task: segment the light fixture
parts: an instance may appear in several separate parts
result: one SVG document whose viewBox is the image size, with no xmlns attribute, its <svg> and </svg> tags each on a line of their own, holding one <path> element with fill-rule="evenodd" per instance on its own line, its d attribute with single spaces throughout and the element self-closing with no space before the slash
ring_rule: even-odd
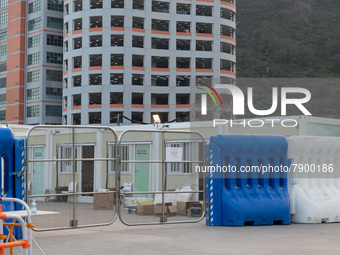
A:
<svg viewBox="0 0 340 255">
<path fill-rule="evenodd" d="M 157 125 L 161 123 L 161 122 L 160 118 L 158 114 L 154 114 L 156 115 L 153 115 L 154 125 Z"/>
</svg>

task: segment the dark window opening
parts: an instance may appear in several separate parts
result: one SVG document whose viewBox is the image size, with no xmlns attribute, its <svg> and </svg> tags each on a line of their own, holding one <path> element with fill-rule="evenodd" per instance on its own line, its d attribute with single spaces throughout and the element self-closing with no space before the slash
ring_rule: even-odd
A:
<svg viewBox="0 0 340 255">
<path fill-rule="evenodd" d="M 102 26 L 102 16 L 93 16 L 95 17 L 90 17 L 90 28 L 101 28 Z"/>
<path fill-rule="evenodd" d="M 190 58 L 177 58 L 176 61 L 176 68 L 190 68 Z"/>
<path fill-rule="evenodd" d="M 89 77 L 89 85 L 102 85 L 102 74 L 90 74 Z"/>
<path fill-rule="evenodd" d="M 189 104 L 190 102 L 190 94 L 176 94 L 176 104 Z"/>
<path fill-rule="evenodd" d="M 82 0 L 75 0 L 74 3 L 74 12 L 82 11 Z"/>
<path fill-rule="evenodd" d="M 74 76 L 73 79 L 73 87 L 80 87 L 81 85 L 81 75 L 77 76 Z"/>
<path fill-rule="evenodd" d="M 199 16 L 210 16 L 211 18 L 213 11 L 213 7 L 211 6 L 200 5 L 196 5 L 196 15 Z"/>
<path fill-rule="evenodd" d="M 73 95 L 72 98 L 72 106 L 81 106 L 81 94 L 75 94 L 77 95 Z"/>
<path fill-rule="evenodd" d="M 76 38 L 74 38 L 73 41 L 73 47 L 74 49 L 78 49 L 82 48 L 82 38 L 80 37 Z"/>
<path fill-rule="evenodd" d="M 152 81 L 152 86 L 169 86 L 169 76 L 163 76 L 157 75 L 153 75 L 151 79 Z"/>
<path fill-rule="evenodd" d="M 212 34 L 212 24 L 204 23 L 196 23 L 196 33 L 199 33 Z"/>
<path fill-rule="evenodd" d="M 177 22 L 176 27 L 176 31 L 179 32 L 190 33 L 190 29 L 191 23 L 189 22 Z"/>
<path fill-rule="evenodd" d="M 82 66 L 82 57 L 80 56 L 76 57 L 74 57 L 73 60 L 73 67 L 74 69 L 79 68 L 83 67 Z"/>
<path fill-rule="evenodd" d="M 144 65 L 144 56 L 142 55 L 132 55 L 132 66 L 141 67 L 145 66 Z"/>
<path fill-rule="evenodd" d="M 143 93 L 132 93 L 132 104 L 142 104 L 140 105 L 144 104 L 144 97 Z"/>
<path fill-rule="evenodd" d="M 143 112 L 132 112 L 132 120 L 133 120 L 137 122 L 143 122 Z"/>
<path fill-rule="evenodd" d="M 123 104 L 123 93 L 111 92 L 110 95 L 110 104 Z"/>
<path fill-rule="evenodd" d="M 183 4 L 177 3 L 177 14 L 191 15 L 190 14 L 191 5 L 189 4 Z"/>
<path fill-rule="evenodd" d="M 151 94 L 151 104 L 154 105 L 168 105 L 168 99 L 169 95 L 167 94 Z"/>
<path fill-rule="evenodd" d="M 169 48 L 169 39 L 153 38 L 152 39 L 152 49 L 163 49 L 168 50 Z"/>
<path fill-rule="evenodd" d="M 111 46 L 119 47 L 123 47 L 124 45 L 124 36 L 122 35 L 111 35 Z"/>
<path fill-rule="evenodd" d="M 101 112 L 90 112 L 89 115 L 89 124 L 101 124 Z"/>
<path fill-rule="evenodd" d="M 169 3 L 167 2 L 156 1 L 152 1 L 152 11 L 155 12 L 169 13 Z"/>
<path fill-rule="evenodd" d="M 205 41 L 197 40 L 196 43 L 196 51 L 212 51 L 212 41 Z"/>
<path fill-rule="evenodd" d="M 152 30 L 165 31 L 169 31 L 169 21 L 164 20 L 160 20 L 152 19 Z"/>
<path fill-rule="evenodd" d="M 81 125 L 81 114 L 79 113 L 75 113 L 77 114 L 72 114 L 72 121 L 73 125 Z"/>
<path fill-rule="evenodd" d="M 123 123 L 123 112 L 110 112 L 110 123 Z"/>
<path fill-rule="evenodd" d="M 89 93 L 89 105 L 101 105 L 102 103 L 102 97 L 101 93 Z"/>
<path fill-rule="evenodd" d="M 190 76 L 177 76 L 176 79 L 176 85 L 179 86 L 190 86 Z"/>
<path fill-rule="evenodd" d="M 144 29 L 144 18 L 138 17 L 133 17 L 133 22 L 132 26 L 133 28 Z"/>
<path fill-rule="evenodd" d="M 110 85 L 123 85 L 124 75 L 122 74 L 111 74 L 110 77 Z"/>
<path fill-rule="evenodd" d="M 155 68 L 168 68 L 169 66 L 169 58 L 167 57 L 152 57 L 152 67 Z"/>
<path fill-rule="evenodd" d="M 144 75 L 138 74 L 133 74 L 132 77 L 132 85 L 143 86 L 144 82 Z"/>
<path fill-rule="evenodd" d="M 82 18 L 78 18 L 80 19 L 75 19 L 73 22 L 74 27 L 73 30 L 73 31 L 82 30 Z"/>
<path fill-rule="evenodd" d="M 196 69 L 212 69 L 212 59 L 201 58 L 197 58 L 196 61 Z"/>
<path fill-rule="evenodd" d="M 111 0 L 111 8 L 124 8 L 124 0 Z"/>
<path fill-rule="evenodd" d="M 132 45 L 133 47 L 142 48 L 144 47 L 144 37 L 140 36 L 133 36 L 132 39 Z"/>
<path fill-rule="evenodd" d="M 124 55 L 122 54 L 111 54 L 111 66 L 123 66 L 124 64 Z"/>
<path fill-rule="evenodd" d="M 124 16 L 111 16 L 111 27 L 124 27 Z"/>
<path fill-rule="evenodd" d="M 96 54 L 94 55 L 90 55 L 90 67 L 98 66 L 102 66 L 102 55 L 100 54 Z"/>
<path fill-rule="evenodd" d="M 191 42 L 190 40 L 178 40 L 176 41 L 177 45 L 177 50 L 185 50 L 189 51 L 190 50 L 190 46 Z"/>
<path fill-rule="evenodd" d="M 179 122 L 189 122 L 190 120 L 190 112 L 176 112 L 176 121 Z"/>
<path fill-rule="evenodd" d="M 90 5 L 90 9 L 98 9 L 103 8 L 103 0 L 91 0 Z"/>
<path fill-rule="evenodd" d="M 90 47 L 102 47 L 102 35 L 96 35 L 94 36 L 90 36 Z"/>
</svg>

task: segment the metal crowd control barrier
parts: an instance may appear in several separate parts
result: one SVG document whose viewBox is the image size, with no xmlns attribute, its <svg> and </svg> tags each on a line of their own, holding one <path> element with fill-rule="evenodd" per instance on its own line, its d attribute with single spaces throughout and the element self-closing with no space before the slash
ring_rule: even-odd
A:
<svg viewBox="0 0 340 255">
<path fill-rule="evenodd" d="M 11 214 L 7 214 L 2 212 L 2 205 L 0 205 L 0 224 L 1 230 L 0 235 L 3 239 L 3 234 L 2 234 L 4 223 L 1 222 L 5 219 L 12 219 L 19 222 L 19 226 L 21 227 L 23 236 L 23 240 L 17 241 L 13 241 L 4 243 L 2 238 L 0 241 L 0 255 L 4 255 L 5 253 L 5 248 L 8 248 L 13 249 L 13 247 L 21 247 L 21 245 L 23 249 L 22 254 L 25 255 L 29 255 L 33 254 L 27 249 L 30 249 L 31 245 L 28 240 L 28 236 L 26 224 L 24 220 L 19 216 Z"/>
<path fill-rule="evenodd" d="M 205 178 L 204 174 L 198 172 L 197 169 L 204 166 L 205 152 L 205 143 L 204 139 L 200 133 L 194 132 L 159 130 L 128 130 L 121 134 L 119 140 L 119 173 L 117 177 L 119 187 L 123 187 L 118 193 L 119 200 L 118 207 L 118 214 L 122 223 L 129 226 L 198 222 L 204 218 L 205 212 L 204 204 L 198 201 L 204 201 L 204 185 Z"/>
<path fill-rule="evenodd" d="M 287 174 L 282 172 L 276 173 L 270 173 L 246 172 L 240 168 L 248 166 L 248 169 L 259 169 L 258 167 L 271 165 L 272 167 L 287 166 L 287 143 L 285 138 L 280 136 L 231 135 L 220 135 L 211 137 L 209 147 L 209 167 L 215 167 L 215 170 L 207 174 L 206 197 L 207 202 L 206 209 L 206 225 L 219 226 L 223 225 L 230 226 L 257 225 L 280 224 L 290 224 L 290 204 L 287 185 Z M 232 170 L 230 172 L 225 168 L 225 171 L 215 171 L 220 167 L 227 167 Z"/>
<path fill-rule="evenodd" d="M 27 200 L 29 204 L 35 201 L 38 210 L 46 211 L 46 214 L 35 218 L 34 223 L 36 227 L 34 230 L 39 231 L 86 227 L 110 225 L 117 219 L 117 211 L 114 207 L 113 199 L 116 194 L 116 175 L 114 171 L 117 167 L 117 145 L 118 141 L 116 132 L 110 127 L 100 126 L 36 126 L 28 130 L 26 152 L 27 158 L 26 162 L 27 168 L 26 174 Z M 111 144 L 108 151 L 107 143 Z"/>
<path fill-rule="evenodd" d="M 295 171 L 291 179 L 289 187 L 290 191 L 291 206 L 292 222 L 301 223 L 317 223 L 340 222 L 340 185 L 339 172 L 340 138 L 334 137 L 319 137 L 297 136 L 292 136 L 287 138 L 288 144 L 288 158 L 291 159 L 292 163 L 304 167 L 303 171 Z"/>
<path fill-rule="evenodd" d="M 13 255 L 13 248 L 23 246 L 23 254 L 32 255 L 32 229 L 34 226 L 31 219 L 31 211 L 28 205 L 21 199 L 4 197 L 5 198 L 0 198 L 0 202 L 10 202 L 14 203 L 22 208 L 25 212 L 24 217 L 28 218 L 26 223 L 22 216 L 16 215 L 11 214 L 7 215 L 6 212 L 2 212 L 2 205 L 0 205 L 0 214 L 6 218 L 14 220 L 14 222 L 9 223 L 3 223 L 1 220 L 0 227 L 1 234 L 0 243 L 0 254 L 4 254 L 4 248 L 10 248 L 10 254 Z M 18 241 L 14 241 L 14 237 L 13 228 L 16 227 L 21 227 L 22 239 L 24 240 Z M 3 226 L 10 228 L 8 240 L 10 241 L 3 245 Z M 17 221 L 19 223 L 14 223 Z M 20 238 L 15 238 L 18 239 Z"/>
</svg>

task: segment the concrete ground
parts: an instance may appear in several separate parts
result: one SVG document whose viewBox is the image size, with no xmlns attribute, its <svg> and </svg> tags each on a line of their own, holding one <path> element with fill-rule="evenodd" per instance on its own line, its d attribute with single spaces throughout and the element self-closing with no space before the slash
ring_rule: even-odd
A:
<svg viewBox="0 0 340 255">
<path fill-rule="evenodd" d="M 195 254 L 205 254 L 251 255 L 263 254 L 274 255 L 278 254 L 291 255 L 311 255 L 315 254 L 340 255 L 340 224 L 295 224 L 283 226 L 257 226 L 235 227 L 209 227 L 205 225 L 205 221 L 198 223 L 171 225 L 127 227 L 117 220 L 113 225 L 106 227 L 48 232 L 35 232 L 34 237 L 46 254 L 75 255 L 80 254 L 84 255 L 91 254 L 103 255 L 122 254 L 154 255 Z M 34 254 L 40 254 L 35 247 Z"/>
</svg>

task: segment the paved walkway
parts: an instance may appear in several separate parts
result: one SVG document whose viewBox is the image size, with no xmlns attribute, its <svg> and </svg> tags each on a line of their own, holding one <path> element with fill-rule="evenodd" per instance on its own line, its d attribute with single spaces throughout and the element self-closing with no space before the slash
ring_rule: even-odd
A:
<svg viewBox="0 0 340 255">
<path fill-rule="evenodd" d="M 318 255 L 322 254 L 333 255 L 340 255 L 340 224 L 294 224 L 286 226 L 266 226 L 228 227 L 207 227 L 204 222 L 192 224 L 128 227 L 118 221 L 111 226 L 107 227 L 60 231 L 54 232 L 44 232 L 34 233 L 35 238 L 46 254 L 75 255 L 80 254 L 85 255 L 89 254 L 104 255 L 122 254 L 137 255 L 174 255 L 181 254 L 186 255 L 196 254 L 250 255 L 264 254 L 273 255 L 305 255 Z"/>
</svg>

